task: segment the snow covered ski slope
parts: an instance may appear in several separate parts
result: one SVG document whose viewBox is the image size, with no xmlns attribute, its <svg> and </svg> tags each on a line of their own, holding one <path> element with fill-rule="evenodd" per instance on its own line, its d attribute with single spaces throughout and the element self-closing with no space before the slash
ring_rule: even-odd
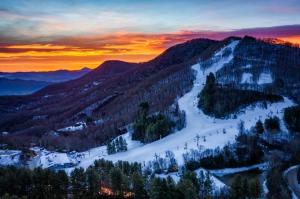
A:
<svg viewBox="0 0 300 199">
<path fill-rule="evenodd" d="M 137 141 L 132 141 L 129 133 L 122 135 L 128 144 L 128 151 L 118 153 L 111 155 L 107 155 L 106 146 L 97 147 L 84 152 L 76 153 L 78 152 L 62 153 L 52 152 L 40 153 L 39 157 L 29 164 L 33 167 L 41 166 L 43 167 L 60 165 L 58 159 L 62 159 L 61 165 L 67 163 L 69 166 L 64 170 L 69 171 L 76 167 L 81 167 L 86 168 L 94 163 L 94 161 L 102 158 L 114 161 L 123 160 L 131 162 L 139 162 L 145 164 L 149 161 L 153 161 L 155 156 L 165 157 L 166 151 L 172 151 L 179 165 L 183 165 L 183 159 L 182 154 L 186 152 L 199 147 L 208 148 L 212 149 L 217 147 L 221 147 L 230 142 L 234 141 L 238 131 L 237 126 L 240 121 L 244 121 L 245 128 L 250 128 L 259 119 L 263 120 L 271 115 L 276 115 L 281 119 L 283 116 L 283 109 L 293 105 L 292 101 L 286 98 L 282 101 L 277 103 L 269 104 L 267 109 L 257 105 L 250 106 L 237 115 L 236 119 L 217 119 L 205 115 L 202 111 L 197 108 L 197 96 L 203 88 L 207 76 L 210 72 L 214 73 L 221 69 L 225 64 L 230 62 L 233 58 L 233 52 L 239 41 L 232 41 L 231 43 L 220 50 L 212 57 L 213 64 L 205 70 L 201 70 L 200 64 L 193 65 L 192 68 L 195 72 L 196 76 L 192 90 L 184 95 L 178 100 L 179 108 L 185 112 L 186 116 L 186 127 L 157 141 L 147 144 L 143 144 Z M 282 130 L 286 129 L 282 121 L 281 123 Z M 231 49 L 231 54 L 224 53 Z M 228 55 L 223 57 L 223 53 Z M 226 133 L 222 132 L 225 128 Z M 46 158 L 42 157 L 47 154 Z M 51 153 L 55 153 L 53 156 Z"/>
<path fill-rule="evenodd" d="M 269 105 L 267 110 L 257 106 L 253 108 L 248 107 L 243 114 L 239 114 L 237 119 L 215 119 L 206 115 L 200 110 L 197 107 L 197 96 L 202 89 L 206 80 L 206 76 L 211 72 L 215 73 L 216 72 L 233 59 L 233 53 L 226 57 L 222 57 L 223 52 L 229 48 L 233 52 L 239 41 L 233 41 L 227 46 L 223 48 L 212 58 L 215 62 L 213 65 L 204 71 L 201 71 L 199 64 L 193 65 L 192 69 L 196 71 L 196 78 L 192 90 L 178 100 L 179 108 L 186 112 L 186 127 L 183 129 L 160 140 L 144 145 L 140 145 L 136 148 L 132 148 L 125 152 L 100 157 L 96 155 L 92 158 L 82 160 L 78 166 L 86 168 L 93 163 L 95 159 L 103 158 L 114 161 L 120 160 L 124 160 L 132 162 L 136 161 L 143 163 L 153 160 L 155 155 L 163 157 L 165 156 L 165 152 L 169 150 L 173 152 L 179 164 L 183 163 L 182 154 L 193 148 L 197 148 L 197 143 L 196 136 L 198 135 L 202 138 L 198 141 L 198 145 L 201 145 L 206 148 L 210 148 L 221 147 L 233 140 L 237 134 L 237 125 L 242 119 L 245 123 L 245 127 L 248 128 L 252 126 L 259 118 L 263 120 L 268 117 L 269 114 L 278 115 L 282 119 L 282 110 L 287 107 L 293 105 L 293 102 L 284 97 L 284 102 L 280 102 Z M 223 129 L 226 129 L 226 134 L 223 134 Z"/>
</svg>

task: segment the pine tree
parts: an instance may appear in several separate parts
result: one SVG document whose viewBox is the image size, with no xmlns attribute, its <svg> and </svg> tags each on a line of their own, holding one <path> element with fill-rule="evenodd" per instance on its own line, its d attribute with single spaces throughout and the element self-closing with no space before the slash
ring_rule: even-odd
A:
<svg viewBox="0 0 300 199">
<path fill-rule="evenodd" d="M 262 134 L 264 131 L 263 122 L 262 124 L 261 120 L 259 120 L 256 122 L 255 129 L 257 134 Z"/>
<path fill-rule="evenodd" d="M 249 189 L 249 194 L 250 198 L 260 198 L 262 191 L 262 189 L 258 178 L 256 178 L 250 182 Z"/>
<path fill-rule="evenodd" d="M 67 174 L 63 171 L 58 171 L 53 177 L 53 183 L 52 181 L 53 187 L 53 192 L 55 196 L 52 198 L 58 199 L 62 199 L 67 198 L 68 190 L 69 180 Z"/>
<path fill-rule="evenodd" d="M 86 193 L 86 186 L 87 188 L 86 181 L 86 175 L 83 168 L 75 168 L 71 174 L 71 182 L 73 197 L 75 199 L 81 199 L 85 197 Z"/>
<path fill-rule="evenodd" d="M 144 179 L 138 172 L 134 172 L 132 176 L 132 185 L 133 189 L 132 187 L 134 194 L 134 198 L 139 199 L 147 198 L 146 197 L 145 185 L 145 181 Z"/>
<path fill-rule="evenodd" d="M 240 199 L 244 198 L 243 194 L 242 177 L 240 175 L 236 175 L 233 180 L 231 185 L 230 190 L 231 198 L 234 199 Z"/>
<path fill-rule="evenodd" d="M 245 133 L 244 121 L 241 120 L 238 124 L 238 127 L 239 135 L 244 135 Z"/>
<path fill-rule="evenodd" d="M 111 146 L 111 154 L 115 154 L 117 152 L 116 145 L 114 141 L 112 141 Z"/>
<path fill-rule="evenodd" d="M 164 199 L 166 196 L 166 194 L 163 194 L 165 193 L 163 192 L 167 190 L 163 190 L 163 186 L 162 185 L 163 183 L 161 179 L 159 178 L 154 177 L 153 179 L 152 177 L 150 184 L 148 193 L 149 195 L 149 199 Z"/>
<path fill-rule="evenodd" d="M 178 187 L 179 191 L 183 194 L 185 199 L 197 199 L 198 193 L 197 194 L 197 189 L 191 180 L 187 178 L 183 178 L 179 180 Z"/>
<path fill-rule="evenodd" d="M 112 154 L 112 145 L 110 141 L 107 145 L 107 154 Z"/>
<path fill-rule="evenodd" d="M 204 172 L 201 170 L 198 175 L 199 177 L 198 176 L 199 188 L 199 193 L 200 199 L 204 199 L 206 190 L 204 187 L 205 177 Z"/>
<path fill-rule="evenodd" d="M 204 193 L 204 197 L 202 198 L 207 199 L 208 199 L 212 197 L 213 193 L 213 182 L 212 182 L 210 174 L 207 172 L 205 176 L 204 187 L 205 192 Z"/>
<path fill-rule="evenodd" d="M 242 194 L 246 199 L 246 196 L 250 195 L 249 194 L 249 183 L 247 179 L 248 178 L 242 178 L 242 190 L 243 194 Z"/>
<path fill-rule="evenodd" d="M 100 187 L 100 176 L 94 167 L 89 167 L 86 172 L 87 178 L 88 194 L 89 198 L 96 198 L 98 194 Z"/>
<path fill-rule="evenodd" d="M 112 168 L 110 171 L 109 175 L 110 179 L 110 182 L 112 190 L 113 191 L 115 195 L 119 196 L 123 193 L 123 189 L 122 184 L 123 186 L 124 177 L 122 171 L 118 168 Z"/>
</svg>

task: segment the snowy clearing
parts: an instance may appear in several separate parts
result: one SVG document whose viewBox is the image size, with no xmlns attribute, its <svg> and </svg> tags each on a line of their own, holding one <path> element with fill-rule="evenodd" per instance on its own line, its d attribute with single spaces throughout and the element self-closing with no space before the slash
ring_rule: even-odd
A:
<svg viewBox="0 0 300 199">
<path fill-rule="evenodd" d="M 86 123 L 84 122 L 78 122 L 73 126 L 71 126 L 63 128 L 58 130 L 60 132 L 68 132 L 79 131 L 87 127 Z"/>
<path fill-rule="evenodd" d="M 261 85 L 262 84 L 268 84 L 273 82 L 272 75 L 269 73 L 264 72 L 262 73 L 261 73 L 257 82 L 257 84 Z"/>
<path fill-rule="evenodd" d="M 0 150 L 0 166 L 2 166 L 15 165 L 19 163 L 21 154 L 22 152 L 18 150 Z"/>
<path fill-rule="evenodd" d="M 227 186 L 228 185 L 226 185 L 221 181 L 219 179 L 212 175 L 210 175 L 210 177 L 213 183 L 214 190 L 217 191 Z M 180 179 L 181 175 L 179 172 L 172 172 L 174 173 L 164 174 L 157 174 L 156 177 L 165 178 L 167 178 L 169 175 L 174 181 L 174 182 L 178 183 Z M 200 168 L 201 169 L 198 169 L 194 171 L 197 175 L 198 177 L 200 176 L 200 172 L 203 172 L 204 175 L 206 175 L 208 171 L 204 169 Z"/>
<path fill-rule="evenodd" d="M 253 83 L 253 75 L 250 73 L 243 73 L 242 76 L 241 82 L 242 84 L 246 83 L 250 84 Z"/>
<path fill-rule="evenodd" d="M 232 168 L 228 168 L 215 170 L 209 170 L 212 174 L 220 177 L 231 174 L 239 173 L 256 169 L 265 170 L 267 169 L 268 164 L 266 163 L 262 163 L 258 164 L 245 167 Z"/>
</svg>

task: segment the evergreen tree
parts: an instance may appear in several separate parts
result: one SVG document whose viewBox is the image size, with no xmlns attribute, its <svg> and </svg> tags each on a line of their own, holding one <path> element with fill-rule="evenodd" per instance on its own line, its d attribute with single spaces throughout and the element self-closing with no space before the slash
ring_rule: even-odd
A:
<svg viewBox="0 0 300 199">
<path fill-rule="evenodd" d="M 284 118 L 285 122 L 290 130 L 293 132 L 295 132 L 300 133 L 300 105 L 298 105 L 296 106 L 290 107 L 285 109 L 284 112 Z"/>
<path fill-rule="evenodd" d="M 141 103 L 140 103 L 139 107 L 141 112 L 142 118 L 146 119 L 147 115 L 148 115 L 149 109 L 150 107 L 148 102 L 143 102 Z"/>
<path fill-rule="evenodd" d="M 183 194 L 185 199 L 195 199 L 199 198 L 196 196 L 198 196 L 197 189 L 191 180 L 187 178 L 183 178 L 179 180 L 178 187 L 179 191 Z"/>
<path fill-rule="evenodd" d="M 259 198 L 261 197 L 262 189 L 258 178 L 256 178 L 250 182 L 249 189 L 249 194 L 250 198 Z"/>
<path fill-rule="evenodd" d="M 166 197 L 165 191 L 167 190 L 163 190 L 163 179 L 158 178 L 154 177 L 153 179 L 152 177 L 150 184 L 148 192 L 149 196 L 149 199 L 165 199 Z"/>
<path fill-rule="evenodd" d="M 111 144 L 111 154 L 115 154 L 117 152 L 116 145 L 114 141 L 112 141 Z"/>
<path fill-rule="evenodd" d="M 231 185 L 230 190 L 231 198 L 234 199 L 243 199 L 245 196 L 244 197 L 243 192 L 242 177 L 240 175 L 236 175 L 233 180 Z"/>
<path fill-rule="evenodd" d="M 204 197 L 204 199 L 208 199 L 212 198 L 213 194 L 213 182 L 212 182 L 210 174 L 207 172 L 205 176 L 205 180 L 203 185 L 204 191 L 203 199 Z"/>
<path fill-rule="evenodd" d="M 59 171 L 54 175 L 53 176 L 52 183 L 50 184 L 53 184 L 53 191 L 54 199 L 62 199 L 67 198 L 68 191 L 69 179 L 67 175 L 64 171 Z"/>
<path fill-rule="evenodd" d="M 299 185 L 300 183 L 300 168 L 298 168 L 297 171 L 297 179 Z"/>
<path fill-rule="evenodd" d="M 75 168 L 71 174 L 71 182 L 73 197 L 75 199 L 81 199 L 85 197 L 86 193 L 87 184 L 86 183 L 86 175 L 83 168 Z"/>
<path fill-rule="evenodd" d="M 255 129 L 257 134 L 262 134 L 264 131 L 263 122 L 262 124 L 261 120 L 259 120 L 256 122 Z"/>
<path fill-rule="evenodd" d="M 86 172 L 87 179 L 88 193 L 89 198 L 97 198 L 98 193 L 100 188 L 100 176 L 97 171 L 94 167 L 89 167 Z"/>
<path fill-rule="evenodd" d="M 213 73 L 210 73 L 206 78 L 206 83 L 204 87 L 198 97 L 199 97 L 198 106 L 200 108 L 202 108 L 205 113 L 211 113 L 213 109 L 214 103 L 213 97 L 215 92 L 215 77 Z"/>
<path fill-rule="evenodd" d="M 112 154 L 112 145 L 110 141 L 107 145 L 107 154 Z"/>
<path fill-rule="evenodd" d="M 189 171 L 185 171 L 185 172 L 182 177 L 182 179 L 186 179 L 190 180 L 196 189 L 196 192 L 199 193 L 200 187 L 199 183 L 199 179 L 197 178 L 197 174 L 195 172 Z"/>
<path fill-rule="evenodd" d="M 272 117 L 270 117 L 264 120 L 266 121 L 264 123 L 266 130 L 275 132 L 280 130 L 280 127 L 279 118 L 276 116 Z"/>
<path fill-rule="evenodd" d="M 134 172 L 132 176 L 132 185 L 133 189 L 132 187 L 134 194 L 134 198 L 138 199 L 142 199 L 146 198 L 145 184 L 145 180 L 144 179 L 138 172 Z"/>
<path fill-rule="evenodd" d="M 110 182 L 112 190 L 113 191 L 115 195 L 120 196 L 123 192 L 123 183 L 124 179 L 122 171 L 118 168 L 112 168 L 110 171 L 109 175 L 110 179 Z"/>
<path fill-rule="evenodd" d="M 242 197 L 243 195 L 246 199 L 246 196 L 250 195 L 249 194 L 249 183 L 247 179 L 248 178 L 243 177 L 245 178 L 242 178 L 242 193 L 243 191 Z"/>
<path fill-rule="evenodd" d="M 245 134 L 245 132 L 244 121 L 241 120 L 238 124 L 238 128 L 239 134 L 240 136 Z"/>
</svg>

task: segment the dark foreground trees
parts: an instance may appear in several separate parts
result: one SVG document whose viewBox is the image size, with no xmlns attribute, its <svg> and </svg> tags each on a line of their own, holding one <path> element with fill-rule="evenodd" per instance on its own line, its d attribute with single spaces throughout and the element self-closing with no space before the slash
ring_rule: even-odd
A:
<svg viewBox="0 0 300 199">
<path fill-rule="evenodd" d="M 295 132 L 300 133 L 300 105 L 292 107 L 290 107 L 285 109 L 284 115 L 284 119 L 289 129 L 293 132 Z"/>
<path fill-rule="evenodd" d="M 39 198 L 60 199 L 67 198 L 68 188 L 69 182 L 68 177 L 64 171 L 55 172 L 48 170 L 39 168 L 32 170 L 27 169 L 23 168 L 7 167 L 5 168 L 0 168 L 0 196 L 8 195 L 13 196 L 32 198 Z"/>
</svg>

